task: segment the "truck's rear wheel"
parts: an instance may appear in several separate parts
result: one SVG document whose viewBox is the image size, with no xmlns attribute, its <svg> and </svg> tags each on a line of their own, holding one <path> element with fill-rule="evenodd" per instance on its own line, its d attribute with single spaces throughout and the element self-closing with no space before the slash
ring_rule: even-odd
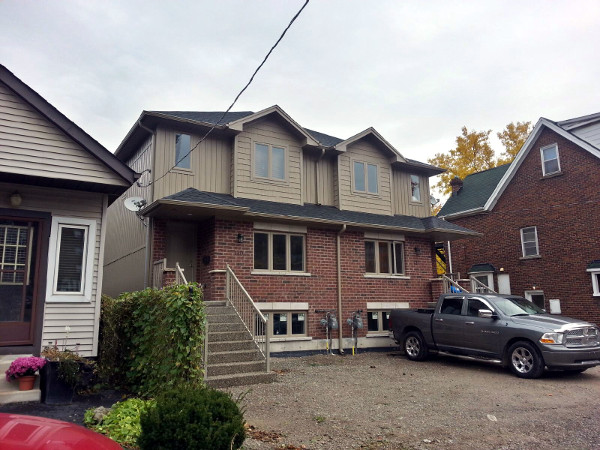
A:
<svg viewBox="0 0 600 450">
<path fill-rule="evenodd" d="M 428 355 L 428 349 L 423 337 L 421 333 L 417 331 L 411 331 L 405 335 L 403 348 L 408 359 L 416 361 L 420 361 L 426 359 Z"/>
<path fill-rule="evenodd" d="M 543 374 L 545 365 L 543 359 L 535 346 L 528 342 L 524 341 L 520 341 L 513 344 L 508 350 L 508 355 L 510 359 L 510 366 L 511 370 L 517 377 L 530 379 L 539 377 Z"/>
</svg>

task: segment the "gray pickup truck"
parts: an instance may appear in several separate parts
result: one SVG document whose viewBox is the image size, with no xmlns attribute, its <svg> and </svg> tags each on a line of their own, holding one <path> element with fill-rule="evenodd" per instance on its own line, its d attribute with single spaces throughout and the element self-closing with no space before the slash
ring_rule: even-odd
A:
<svg viewBox="0 0 600 450">
<path fill-rule="evenodd" d="M 515 375 L 522 378 L 536 378 L 542 375 L 544 369 L 580 372 L 600 364 L 600 338 L 599 329 L 596 325 L 567 317 L 550 315 L 526 299 L 517 296 L 496 294 L 469 294 L 462 293 L 441 295 L 434 309 L 402 310 L 391 310 L 390 326 L 396 340 L 410 360 L 420 361 L 426 358 L 430 352 L 435 352 L 480 359 L 508 366 Z"/>
</svg>

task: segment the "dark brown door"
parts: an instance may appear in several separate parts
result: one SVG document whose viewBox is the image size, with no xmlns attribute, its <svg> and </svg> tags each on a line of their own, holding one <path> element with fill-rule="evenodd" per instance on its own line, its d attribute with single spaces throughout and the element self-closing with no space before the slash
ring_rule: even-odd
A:
<svg viewBox="0 0 600 450">
<path fill-rule="evenodd" d="M 25 345 L 32 345 L 34 337 L 34 326 L 38 304 L 38 289 L 40 265 L 41 239 L 42 222 L 37 219 L 4 217 L 0 215 L 0 346 Z"/>
</svg>

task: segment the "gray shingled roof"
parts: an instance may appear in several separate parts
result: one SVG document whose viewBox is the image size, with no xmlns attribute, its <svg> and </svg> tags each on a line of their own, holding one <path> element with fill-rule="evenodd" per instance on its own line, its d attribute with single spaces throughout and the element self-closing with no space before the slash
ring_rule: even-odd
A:
<svg viewBox="0 0 600 450">
<path fill-rule="evenodd" d="M 308 129 L 305 129 L 307 132 L 323 145 L 333 147 L 344 140 L 336 137 L 335 137 L 316 131 Z"/>
<path fill-rule="evenodd" d="M 250 212 L 278 216 L 332 221 L 341 223 L 395 227 L 421 232 L 434 231 L 450 231 L 468 233 L 472 233 L 472 231 L 435 217 L 420 218 L 412 216 L 397 215 L 391 216 L 341 210 L 335 207 L 311 204 L 299 205 L 242 198 L 235 198 L 231 195 L 206 192 L 197 190 L 192 187 L 178 193 L 165 197 L 165 199 L 219 206 L 242 207 L 249 208 Z"/>
<path fill-rule="evenodd" d="M 483 207 L 510 166 L 510 164 L 505 164 L 485 171 L 475 173 L 467 176 L 463 182 L 463 187 L 458 191 L 457 195 L 452 195 L 446 202 L 438 214 L 438 218 L 474 209 Z"/>
</svg>

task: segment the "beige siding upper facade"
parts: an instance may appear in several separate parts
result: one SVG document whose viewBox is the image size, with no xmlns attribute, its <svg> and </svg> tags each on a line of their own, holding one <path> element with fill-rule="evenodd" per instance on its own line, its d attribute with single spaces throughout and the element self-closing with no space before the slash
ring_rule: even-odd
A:
<svg viewBox="0 0 600 450">
<path fill-rule="evenodd" d="M 429 199 L 429 177 L 416 173 L 411 173 L 394 169 L 392 172 L 393 198 L 394 214 L 403 215 L 409 215 L 419 217 L 426 217 L 431 215 Z M 419 183 L 420 201 L 414 201 L 412 197 L 411 179 L 411 175 L 419 176 Z"/>
<path fill-rule="evenodd" d="M 334 174 L 335 163 L 336 159 L 333 157 L 327 157 L 321 158 L 316 155 L 308 154 L 306 151 L 303 155 L 303 174 L 304 178 L 303 187 L 303 203 L 319 204 L 331 206 L 336 206 Z"/>
<path fill-rule="evenodd" d="M 102 183 L 126 186 L 127 183 L 106 166 L 70 138 L 27 103 L 17 96 L 4 84 L 0 82 L 0 166 L 3 172 L 51 178 L 74 180 L 95 183 Z"/>
<path fill-rule="evenodd" d="M 347 151 L 339 156 L 338 163 L 339 200 L 341 209 L 387 215 L 393 215 L 392 202 L 392 187 L 391 166 L 388 158 L 377 148 L 369 142 L 363 139 L 348 146 Z M 355 162 L 373 165 L 377 166 L 377 193 L 359 192 L 355 188 L 354 172 L 353 168 Z"/>
<path fill-rule="evenodd" d="M 50 213 L 54 217 L 72 218 L 96 221 L 96 236 L 90 241 L 94 243 L 94 255 L 91 302 L 63 303 L 45 303 L 44 307 L 43 328 L 41 346 L 53 345 L 56 339 L 61 346 L 64 342 L 65 327 L 69 325 L 70 331 L 67 346 L 73 350 L 78 346 L 80 353 L 86 356 L 96 355 L 99 318 L 100 294 L 98 287 L 101 275 L 99 267 L 102 260 L 101 241 L 103 225 L 102 221 L 103 215 L 104 195 L 79 191 L 45 188 L 14 184 L 0 183 L 0 208 L 12 208 L 9 201 L 9 195 L 16 190 L 22 195 L 22 203 L 18 210 L 26 210 Z M 41 268 L 42 275 L 44 275 L 46 268 Z"/>
<path fill-rule="evenodd" d="M 244 130 L 235 138 L 235 156 L 233 174 L 234 196 L 287 203 L 302 204 L 302 173 L 303 169 L 302 156 L 302 151 L 299 140 L 292 134 L 278 121 L 266 118 L 245 125 Z M 280 147 L 285 149 L 285 180 L 272 180 L 255 176 L 255 144 L 261 144 Z"/>
</svg>

